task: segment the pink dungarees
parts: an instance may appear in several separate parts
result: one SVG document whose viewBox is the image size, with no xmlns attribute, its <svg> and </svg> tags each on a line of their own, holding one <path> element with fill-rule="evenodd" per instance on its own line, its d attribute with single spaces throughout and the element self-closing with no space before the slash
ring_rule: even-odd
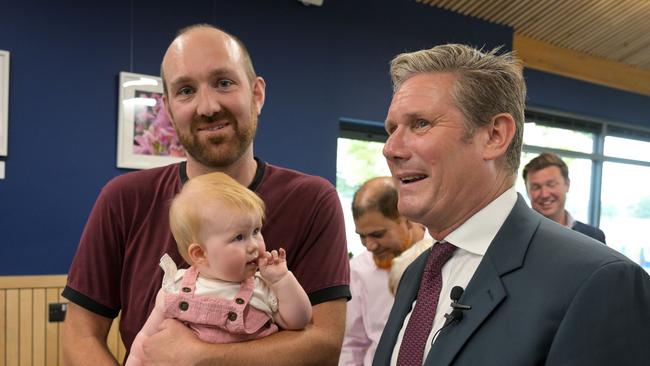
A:
<svg viewBox="0 0 650 366">
<path fill-rule="evenodd" d="M 278 327 L 266 313 L 248 304 L 253 292 L 254 276 L 241 283 L 240 287 L 234 299 L 230 300 L 216 298 L 211 296 L 194 295 L 195 288 L 198 272 L 195 267 L 190 267 L 184 274 L 179 292 L 175 294 L 165 294 L 165 317 L 178 319 L 195 331 L 201 340 L 213 343 L 230 343 L 250 340 L 265 337 L 278 331 Z"/>
</svg>

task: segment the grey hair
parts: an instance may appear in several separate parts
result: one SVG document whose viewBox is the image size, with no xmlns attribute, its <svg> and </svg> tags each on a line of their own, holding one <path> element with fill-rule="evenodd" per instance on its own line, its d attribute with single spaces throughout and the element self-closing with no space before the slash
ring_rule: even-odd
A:
<svg viewBox="0 0 650 366">
<path fill-rule="evenodd" d="M 506 153 L 506 164 L 509 171 L 515 175 L 519 167 L 523 136 L 526 88 L 523 76 L 523 63 L 512 52 L 498 53 L 502 47 L 497 47 L 487 52 L 463 44 L 446 44 L 423 50 L 398 55 L 389 63 L 394 92 L 410 77 L 423 73 L 447 72 L 456 75 L 456 83 L 450 93 L 455 106 L 464 114 L 467 136 L 471 137 L 476 129 L 486 125 L 496 114 L 509 113 L 516 123 L 516 131 Z"/>
</svg>

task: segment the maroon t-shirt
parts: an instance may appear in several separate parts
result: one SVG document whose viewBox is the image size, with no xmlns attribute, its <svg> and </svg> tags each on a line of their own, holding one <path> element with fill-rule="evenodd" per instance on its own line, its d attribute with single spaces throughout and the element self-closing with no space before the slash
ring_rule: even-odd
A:
<svg viewBox="0 0 650 366">
<path fill-rule="evenodd" d="M 68 275 L 68 281 L 62 295 L 72 302 L 102 316 L 113 318 L 121 311 L 120 332 L 127 351 L 152 310 L 162 279 L 162 271 L 158 264 L 163 253 L 169 253 L 179 267 L 188 267 L 179 254 L 170 230 L 168 214 L 170 202 L 187 179 L 184 162 L 159 168 L 127 173 L 114 178 L 103 188 L 89 217 Z M 285 248 L 287 252 L 287 264 L 305 290 L 313 305 L 340 298 L 350 298 L 349 283 L 349 266 L 343 215 L 336 191 L 330 183 L 322 178 L 267 164 L 257 158 L 258 166 L 254 180 L 249 188 L 262 198 L 266 206 L 266 220 L 262 229 L 267 250 Z"/>
</svg>

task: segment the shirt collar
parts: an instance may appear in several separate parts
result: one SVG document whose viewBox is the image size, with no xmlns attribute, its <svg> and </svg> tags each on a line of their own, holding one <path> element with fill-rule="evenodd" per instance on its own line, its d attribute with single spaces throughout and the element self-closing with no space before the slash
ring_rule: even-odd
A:
<svg viewBox="0 0 650 366">
<path fill-rule="evenodd" d="M 516 203 L 517 198 L 517 194 L 514 186 L 513 186 L 472 216 L 447 236 L 444 240 L 451 243 L 457 247 L 478 255 L 484 255 L 492 241 L 503 224 Z"/>
<path fill-rule="evenodd" d="M 566 227 L 571 228 L 573 228 L 575 221 L 574 217 L 566 210 L 565 209 L 566 221 Z"/>
</svg>

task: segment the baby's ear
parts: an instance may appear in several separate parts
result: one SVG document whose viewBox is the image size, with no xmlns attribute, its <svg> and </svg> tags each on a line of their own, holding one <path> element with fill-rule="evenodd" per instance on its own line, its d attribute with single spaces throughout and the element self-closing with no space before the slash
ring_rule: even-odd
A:
<svg viewBox="0 0 650 366">
<path fill-rule="evenodd" d="M 193 243 L 189 245 L 188 250 L 188 255 L 192 262 L 192 265 L 201 264 L 202 264 L 206 261 L 206 257 L 205 252 L 201 246 L 197 243 Z"/>
</svg>

